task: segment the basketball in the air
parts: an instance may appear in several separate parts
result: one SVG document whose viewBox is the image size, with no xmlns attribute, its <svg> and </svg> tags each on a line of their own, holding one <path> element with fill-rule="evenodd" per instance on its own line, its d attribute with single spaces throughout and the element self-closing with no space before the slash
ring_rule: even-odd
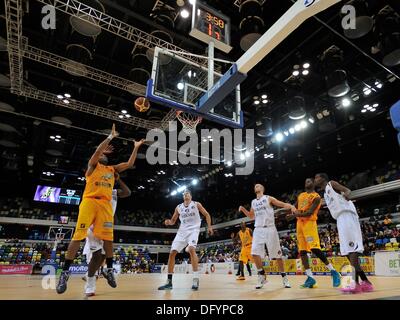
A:
<svg viewBox="0 0 400 320">
<path fill-rule="evenodd" d="M 135 109 L 139 112 L 146 112 L 150 107 L 150 101 L 143 97 L 140 97 L 136 99 L 134 103 Z"/>
</svg>

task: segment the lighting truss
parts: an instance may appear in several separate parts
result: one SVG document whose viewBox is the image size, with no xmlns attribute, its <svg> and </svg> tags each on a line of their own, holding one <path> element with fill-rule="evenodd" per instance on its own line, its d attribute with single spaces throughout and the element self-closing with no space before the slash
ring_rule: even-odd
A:
<svg viewBox="0 0 400 320">
<path fill-rule="evenodd" d="M 23 73 L 23 57 L 65 70 L 66 62 L 69 70 L 78 72 L 82 72 L 82 67 L 86 68 L 84 77 L 139 95 L 144 95 L 145 91 L 145 86 L 80 63 L 68 63 L 73 61 L 51 53 L 28 45 L 28 39 L 22 36 L 22 19 L 23 13 L 22 4 L 22 0 L 5 0 L 7 33 L 7 44 L 10 68 L 10 75 L 11 93 L 26 97 L 35 99 L 82 112 L 110 119 L 132 125 L 138 127 L 149 129 L 159 128 L 163 129 L 168 127 L 168 122 L 175 119 L 176 113 L 172 112 L 168 113 L 161 121 L 151 121 L 135 117 L 126 118 L 122 119 L 118 117 L 119 113 L 108 109 L 96 106 L 80 101 L 74 100 L 67 104 L 60 102 L 56 95 L 51 93 L 39 90 L 31 86 L 25 87 Z M 69 4 L 77 6 L 77 9 L 86 10 L 88 9 L 95 10 L 76 1 L 68 1 L 67 8 Z M 150 44 L 152 40 L 157 39 L 162 42 L 166 42 L 150 35 L 151 40 L 146 43 Z M 38 2 L 47 3 L 52 1 L 41 1 Z M 81 11 L 77 10 L 77 14 L 82 14 Z M 171 45 L 174 49 L 179 48 Z M 117 20 L 110 17 L 110 19 Z"/>
</svg>

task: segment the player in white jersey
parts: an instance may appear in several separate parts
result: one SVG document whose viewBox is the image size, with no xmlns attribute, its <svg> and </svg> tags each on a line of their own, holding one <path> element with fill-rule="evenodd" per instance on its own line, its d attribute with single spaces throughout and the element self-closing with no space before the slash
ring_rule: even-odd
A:
<svg viewBox="0 0 400 320">
<path fill-rule="evenodd" d="M 210 215 L 204 207 L 198 202 L 192 201 L 192 197 L 189 190 L 185 190 L 183 196 L 184 202 L 176 207 L 175 211 L 171 219 L 165 220 L 165 225 L 170 226 L 174 225 L 179 217 L 180 225 L 177 233 L 172 244 L 168 262 L 168 274 L 167 283 L 164 285 L 159 287 L 158 290 L 170 290 L 173 288 L 172 283 L 172 279 L 175 263 L 176 254 L 181 251 L 187 246 L 186 252 L 190 253 L 190 258 L 193 270 L 193 279 L 192 290 L 198 290 L 199 286 L 198 263 L 198 258 L 196 252 L 196 248 L 200 231 L 201 221 L 199 212 L 204 215 L 208 226 L 208 233 L 212 236 L 213 231 L 211 219 Z"/>
<path fill-rule="evenodd" d="M 265 187 L 260 184 L 256 184 L 254 188 L 257 198 L 252 201 L 250 211 L 247 211 L 244 207 L 240 206 L 239 211 L 243 212 L 246 216 L 255 221 L 254 226 L 253 239 L 251 253 L 258 271 L 258 283 L 255 289 L 261 289 L 266 281 L 266 276 L 263 267 L 262 260 L 265 256 L 265 245 L 267 246 L 269 259 L 276 259 L 278 264 L 279 270 L 283 279 L 283 284 L 285 288 L 291 288 L 284 269 L 284 264 L 282 258 L 282 251 L 278 232 L 275 225 L 275 216 L 273 206 L 281 207 L 296 213 L 297 209 L 293 205 L 282 202 L 273 197 L 264 194 Z"/>
<path fill-rule="evenodd" d="M 324 191 L 324 200 L 332 216 L 337 222 L 337 227 L 339 238 L 341 255 L 347 257 L 351 265 L 354 269 L 353 276 L 353 283 L 350 287 L 341 289 L 346 293 L 357 293 L 373 291 L 373 287 L 361 267 L 359 260 L 359 256 L 364 251 L 362 234 L 357 212 L 356 208 L 353 203 L 349 198 L 351 192 L 352 191 L 335 181 L 330 181 L 327 174 L 320 173 L 315 175 L 315 185 L 319 188 Z M 358 279 L 361 278 L 362 282 L 360 284 Z"/>
<path fill-rule="evenodd" d="M 88 264 L 88 271 L 86 277 L 85 294 L 88 296 L 94 296 L 96 287 L 96 279 L 95 275 L 97 270 L 104 264 L 106 256 L 105 255 L 104 244 L 103 240 L 96 238 L 93 233 L 93 226 L 88 228 L 86 242 L 83 250 L 83 254 L 86 255 L 86 261 Z M 116 210 L 118 198 L 125 198 L 131 196 L 131 191 L 127 185 L 120 179 L 119 174 L 115 171 L 115 182 L 119 184 L 119 188 L 112 191 L 112 198 L 111 202 L 114 216 Z M 112 286 L 109 281 L 109 286 Z"/>
</svg>

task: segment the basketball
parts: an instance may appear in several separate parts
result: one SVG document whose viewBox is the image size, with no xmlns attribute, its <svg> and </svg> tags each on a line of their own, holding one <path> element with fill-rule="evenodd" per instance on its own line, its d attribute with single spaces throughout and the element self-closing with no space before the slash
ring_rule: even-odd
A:
<svg viewBox="0 0 400 320">
<path fill-rule="evenodd" d="M 147 99 L 143 97 L 140 97 L 136 99 L 134 103 L 135 108 L 137 111 L 142 113 L 148 111 L 150 107 L 150 103 Z"/>
</svg>

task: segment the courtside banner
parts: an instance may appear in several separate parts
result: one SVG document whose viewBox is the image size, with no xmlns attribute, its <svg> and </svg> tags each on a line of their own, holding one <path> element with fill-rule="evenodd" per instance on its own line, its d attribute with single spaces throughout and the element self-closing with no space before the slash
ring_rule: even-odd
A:
<svg viewBox="0 0 400 320">
<path fill-rule="evenodd" d="M 312 272 L 317 275 L 330 275 L 330 272 L 323 262 L 317 258 L 313 258 L 308 260 L 309 261 Z M 371 275 L 375 274 L 375 268 L 374 259 L 371 257 L 360 257 L 360 263 L 362 268 L 367 275 Z M 348 259 L 345 257 L 333 257 L 328 259 L 328 260 L 338 272 L 345 269 L 345 268 L 350 265 Z M 290 275 L 299 274 L 299 262 L 294 259 L 288 259 L 284 260 L 285 272 Z M 264 263 L 264 268 L 266 273 L 274 275 L 280 274 L 276 260 L 271 261 L 267 260 Z M 303 273 L 303 271 L 300 272 Z"/>
<path fill-rule="evenodd" d="M 374 257 L 375 265 L 375 274 L 378 276 L 400 276 L 400 251 L 384 251 L 386 252 L 380 251 L 382 252 L 376 252 Z"/>
<path fill-rule="evenodd" d="M 0 265 L 0 275 L 28 275 L 32 274 L 33 265 Z"/>
</svg>

